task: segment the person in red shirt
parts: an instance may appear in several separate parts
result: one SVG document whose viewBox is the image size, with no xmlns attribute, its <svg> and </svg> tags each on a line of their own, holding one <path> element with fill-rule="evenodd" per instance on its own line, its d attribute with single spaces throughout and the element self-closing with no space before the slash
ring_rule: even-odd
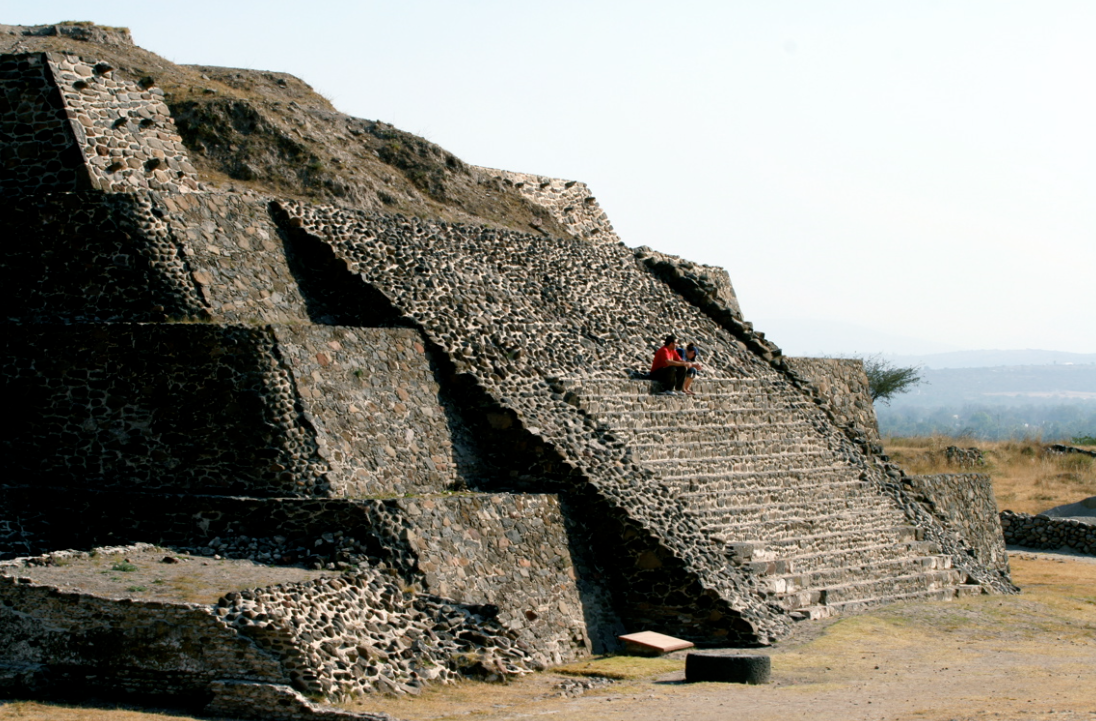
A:
<svg viewBox="0 0 1096 721">
<path fill-rule="evenodd" d="M 664 389 L 663 394 L 674 395 L 683 394 L 683 387 L 688 368 L 698 368 L 699 364 L 686 361 L 681 359 L 677 352 L 676 345 L 676 338 L 671 334 L 664 339 L 664 344 L 655 354 L 650 373 L 652 379 L 660 382 Z"/>
</svg>

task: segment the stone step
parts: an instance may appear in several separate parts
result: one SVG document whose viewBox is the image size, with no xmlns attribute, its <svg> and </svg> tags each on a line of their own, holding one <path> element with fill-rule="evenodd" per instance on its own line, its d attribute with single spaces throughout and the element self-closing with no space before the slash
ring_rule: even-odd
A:
<svg viewBox="0 0 1096 721">
<path fill-rule="evenodd" d="M 734 562 L 740 563 L 757 575 L 782 575 L 841 571 L 848 568 L 869 566 L 881 563 L 919 557 L 939 555 L 939 548 L 931 541 L 909 540 L 897 543 L 889 542 L 863 545 L 859 547 L 782 556 L 778 558 L 774 555 L 768 560 L 743 560 L 742 556 L 735 555 Z"/>
<path fill-rule="evenodd" d="M 746 522 L 724 522 L 722 517 L 716 516 L 696 517 L 702 529 L 710 535 L 725 539 L 752 538 L 763 538 L 769 546 L 797 541 L 807 538 L 843 534 L 855 534 L 869 536 L 874 533 L 884 534 L 908 521 L 902 513 L 893 510 L 880 514 L 877 509 L 859 512 L 845 512 L 826 517 L 788 518 Z"/>
<path fill-rule="evenodd" d="M 664 411 L 700 414 L 715 411 L 769 410 L 777 407 L 783 410 L 794 410 L 812 407 L 814 404 L 807 401 L 791 400 L 786 402 L 776 401 L 770 396 L 753 391 L 744 393 L 740 392 L 687 397 L 650 394 L 589 397 L 578 396 L 578 405 L 596 417 L 605 414 L 650 411 Z"/>
<path fill-rule="evenodd" d="M 902 525 L 908 522 L 904 514 L 899 509 L 874 507 L 854 510 L 840 510 L 829 514 L 821 513 L 802 516 L 776 516 L 768 518 L 750 518 L 735 513 L 716 510 L 691 509 L 690 514 L 704 530 L 725 538 L 763 538 L 769 543 L 785 540 L 794 536 L 816 535 L 825 532 L 835 533 L 857 531 L 882 530 Z"/>
<path fill-rule="evenodd" d="M 700 441 L 664 443 L 629 443 L 635 456 L 643 460 L 662 460 L 703 458 L 724 455 L 749 455 L 757 457 L 799 453 L 829 452 L 828 447 L 816 438 L 751 440 L 738 440 L 722 437 Z"/>
<path fill-rule="evenodd" d="M 690 458 L 660 459 L 642 459 L 645 466 L 662 474 L 677 477 L 726 471 L 740 472 L 749 471 L 764 471 L 788 468 L 797 468 L 832 467 L 833 454 L 822 450 L 764 454 L 730 454 L 699 456 Z"/>
<path fill-rule="evenodd" d="M 857 580 L 861 581 L 906 576 L 925 572 L 947 570 L 952 568 L 951 558 L 943 555 L 928 555 L 926 556 L 906 556 L 865 564 L 835 568 L 826 568 L 803 573 L 761 575 L 763 586 L 771 593 L 779 595 L 835 586 Z"/>
<path fill-rule="evenodd" d="M 691 503 L 689 513 L 699 519 L 709 516 L 719 516 L 753 522 L 821 516 L 828 516 L 845 512 L 868 512 L 885 513 L 898 510 L 887 499 L 869 494 L 833 494 L 826 497 L 816 497 L 804 498 L 801 493 L 789 494 L 789 499 L 783 502 L 764 501 L 759 503 L 742 503 L 742 494 L 736 494 L 730 501 L 723 495 L 716 495 L 697 503 Z"/>
<path fill-rule="evenodd" d="M 644 428 L 636 429 L 608 424 L 617 436 L 628 442 L 642 445 L 691 443 L 723 438 L 735 441 L 780 441 L 796 443 L 805 436 L 812 436 L 814 432 L 811 424 L 806 421 L 740 424 L 732 426 L 714 424 L 694 425 L 678 428 Z"/>
<path fill-rule="evenodd" d="M 735 555 L 750 561 L 771 561 L 797 556 L 854 550 L 859 548 L 880 547 L 917 540 L 917 529 L 907 525 L 897 525 L 888 527 L 817 533 L 792 538 L 760 540 L 756 538 L 745 538 L 732 534 L 721 534 L 716 528 L 709 531 L 713 537 L 722 538 Z M 742 544 L 754 547 L 748 558 L 740 555 L 740 548 Z"/>
<path fill-rule="evenodd" d="M 566 392 L 572 392 L 582 398 L 605 397 L 628 395 L 650 395 L 660 389 L 655 382 L 648 380 L 635 380 L 624 378 L 583 378 L 579 379 L 560 379 L 559 386 Z M 710 389 L 705 393 L 726 393 L 759 392 L 766 393 L 777 390 L 787 393 L 796 393 L 782 379 L 776 376 L 769 378 L 740 378 L 714 377 L 708 373 L 697 377 L 695 382 L 698 386 Z"/>
<path fill-rule="evenodd" d="M 815 487 L 830 480 L 840 480 L 848 478 L 859 479 L 860 474 L 857 469 L 841 464 L 834 464 L 831 459 L 823 459 L 832 461 L 825 465 L 781 466 L 772 463 L 772 468 L 727 469 L 705 473 L 670 473 L 660 473 L 662 480 L 673 485 L 693 484 L 699 491 L 725 487 L 734 489 L 749 488 L 751 483 L 758 484 L 779 478 L 781 485 L 795 485 L 800 488 L 807 484 Z M 644 464 L 645 467 L 657 472 L 659 468 Z"/>
<path fill-rule="evenodd" d="M 680 495 L 700 504 L 710 498 L 716 505 L 730 508 L 785 504 L 798 502 L 825 501 L 855 497 L 859 495 L 876 499 L 880 497 L 877 491 L 869 484 L 846 473 L 833 473 L 828 475 L 819 474 L 812 478 L 813 483 L 773 483 L 788 480 L 769 475 L 761 477 L 749 484 L 710 483 L 704 486 L 695 483 L 695 489 L 684 479 L 670 484 L 679 489 Z"/>
<path fill-rule="evenodd" d="M 783 409 L 735 409 L 683 410 L 661 409 L 633 409 L 592 414 L 599 422 L 611 428 L 618 428 L 636 431 L 644 429 L 664 429 L 674 431 L 694 428 L 727 429 L 733 438 L 735 429 L 760 425 L 770 425 L 810 427 L 809 421 L 804 415 Z"/>
<path fill-rule="evenodd" d="M 699 494 L 708 495 L 713 493 L 727 496 L 727 503 L 731 503 L 731 497 L 737 494 L 745 495 L 744 503 L 761 503 L 758 499 L 750 502 L 749 498 L 758 498 L 758 493 L 776 489 L 797 489 L 805 494 L 821 493 L 819 499 L 845 494 L 847 484 L 856 483 L 866 492 L 871 492 L 870 488 L 860 480 L 858 470 L 845 466 L 832 466 L 816 468 L 785 469 L 751 472 L 727 472 L 716 474 L 694 474 L 690 476 L 661 477 L 665 484 L 679 489 L 685 496 L 694 497 Z"/>
<path fill-rule="evenodd" d="M 952 588 L 961 584 L 965 578 L 965 574 L 955 569 L 944 569 L 900 576 L 851 582 L 838 585 L 778 595 L 778 603 L 788 611 L 819 605 L 837 607 L 864 601 L 900 597 L 918 596 Z"/>
<path fill-rule="evenodd" d="M 819 605 L 804 607 L 791 612 L 790 616 L 799 620 L 815 620 L 862 611 L 881 605 L 902 601 L 944 601 L 956 598 L 984 593 L 981 586 L 964 584 L 926 591 L 859 599 L 831 605 Z"/>
</svg>

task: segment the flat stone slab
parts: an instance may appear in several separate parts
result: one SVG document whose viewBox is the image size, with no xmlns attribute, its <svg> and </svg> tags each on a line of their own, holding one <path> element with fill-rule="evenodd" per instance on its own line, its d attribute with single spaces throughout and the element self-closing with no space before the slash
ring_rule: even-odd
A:
<svg viewBox="0 0 1096 721">
<path fill-rule="evenodd" d="M 694 643 L 655 632 L 646 631 L 619 636 L 619 640 L 625 641 L 627 651 L 634 653 L 649 655 L 659 655 L 675 651 L 694 647 Z"/>
<path fill-rule="evenodd" d="M 686 654 L 685 682 L 721 682 L 755 684 L 768 683 L 771 671 L 770 656 L 759 654 L 731 654 L 715 652 L 698 652 Z"/>
</svg>

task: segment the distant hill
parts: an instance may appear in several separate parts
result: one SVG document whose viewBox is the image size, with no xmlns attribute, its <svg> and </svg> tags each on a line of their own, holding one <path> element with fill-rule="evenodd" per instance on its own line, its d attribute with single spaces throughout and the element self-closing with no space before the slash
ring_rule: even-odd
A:
<svg viewBox="0 0 1096 721">
<path fill-rule="evenodd" d="M 912 406 L 952 406 L 965 404 L 1010 405 L 1096 403 L 1096 364 L 1091 364 L 1027 365 L 968 368 L 961 367 L 936 369 L 926 365 L 922 370 L 923 382 L 909 392 L 895 397 L 890 404 L 896 408 Z"/>
<path fill-rule="evenodd" d="M 957 351 L 938 353 L 904 354 L 885 354 L 886 359 L 900 366 L 916 365 L 934 369 L 982 368 L 1005 366 L 1077 365 L 1096 365 L 1096 354 L 1088 354 L 1030 349 L 1024 350 L 987 350 Z"/>
</svg>

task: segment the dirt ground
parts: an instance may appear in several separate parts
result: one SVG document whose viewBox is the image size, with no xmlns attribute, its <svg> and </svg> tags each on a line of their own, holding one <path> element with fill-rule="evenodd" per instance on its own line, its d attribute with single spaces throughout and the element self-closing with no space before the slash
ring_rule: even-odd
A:
<svg viewBox="0 0 1096 721">
<path fill-rule="evenodd" d="M 1024 592 L 1014 596 L 985 596 L 942 603 L 895 604 L 853 617 L 801 625 L 794 636 L 766 652 L 772 656 L 772 679 L 768 685 L 684 684 L 683 653 L 668 659 L 594 659 L 501 685 L 468 682 L 429 690 L 418 698 L 368 698 L 347 708 L 387 712 L 402 719 L 466 719 L 498 721 L 516 719 L 656 721 L 738 719 L 783 721 L 808 717 L 815 721 L 930 721 L 999 719 L 1096 720 L 1096 558 L 1011 550 L 1013 576 Z M 0 719 L 43 721 L 144 721 L 191 718 L 107 707 L 69 707 L 28 702 L 10 702 L 0 707 Z M 564 696 L 587 674 L 615 676 L 616 680 L 576 696 Z"/>
<path fill-rule="evenodd" d="M 108 598 L 190 602 L 212 604 L 228 592 L 277 584 L 307 581 L 324 576 L 338 575 L 337 572 L 317 571 L 288 566 L 268 566 L 245 560 L 195 556 L 145 544 L 142 548 L 118 548 L 116 552 L 101 552 L 89 557 L 60 558 L 51 565 L 0 569 L 3 574 L 32 578 L 38 583 L 54 585 L 63 590 L 93 594 Z"/>
</svg>

